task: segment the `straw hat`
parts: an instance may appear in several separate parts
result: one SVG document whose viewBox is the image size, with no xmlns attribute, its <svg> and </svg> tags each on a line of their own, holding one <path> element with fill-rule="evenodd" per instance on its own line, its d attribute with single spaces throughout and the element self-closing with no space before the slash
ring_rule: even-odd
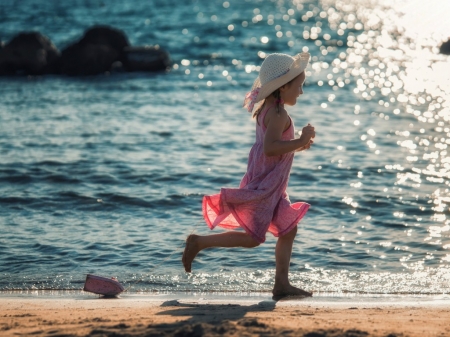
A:
<svg viewBox="0 0 450 337">
<path fill-rule="evenodd" d="M 252 111 L 255 104 L 267 97 L 279 88 L 292 80 L 303 72 L 306 68 L 310 59 L 310 53 L 303 52 L 291 57 L 290 55 L 278 53 L 271 54 L 266 57 L 261 66 L 259 74 L 254 83 L 250 92 L 246 94 L 243 106 L 250 112 Z"/>
</svg>

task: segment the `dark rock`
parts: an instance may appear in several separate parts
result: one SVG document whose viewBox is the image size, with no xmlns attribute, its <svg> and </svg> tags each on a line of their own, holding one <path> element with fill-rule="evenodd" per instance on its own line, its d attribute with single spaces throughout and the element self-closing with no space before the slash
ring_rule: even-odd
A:
<svg viewBox="0 0 450 337">
<path fill-rule="evenodd" d="M 94 75 L 103 73 L 117 67 L 118 62 L 122 63 L 124 48 L 130 46 L 126 35 L 121 31 L 111 27 L 105 26 L 94 26 L 86 31 L 83 37 L 77 42 L 69 46 L 62 51 L 59 63 L 59 71 L 63 74 L 74 76 L 79 75 Z"/>
<path fill-rule="evenodd" d="M 62 51 L 59 66 L 60 73 L 72 76 L 83 75 L 94 75 L 104 73 L 110 70 L 114 62 L 118 60 L 120 53 L 114 49 L 107 45 L 81 44 L 75 44 L 68 47 Z"/>
<path fill-rule="evenodd" d="M 123 65 L 126 71 L 134 72 L 137 71 L 165 71 L 170 67 L 171 63 L 169 53 L 157 46 L 146 46 L 142 47 L 126 47 L 124 50 Z"/>
<path fill-rule="evenodd" d="M 441 54 L 450 55 L 450 40 L 449 40 L 445 42 L 440 46 L 440 52 Z"/>
<path fill-rule="evenodd" d="M 36 75 L 56 72 L 56 63 L 60 53 L 57 49 L 47 37 L 37 32 L 23 32 L 14 37 L 10 42 L 0 49 L 0 75 L 12 75 L 20 73 Z"/>
<path fill-rule="evenodd" d="M 129 47 L 130 45 L 127 37 L 123 31 L 107 26 L 98 25 L 91 28 L 87 30 L 82 38 L 78 43 L 84 44 L 107 45 L 114 49 L 120 53 L 125 47 Z"/>
<path fill-rule="evenodd" d="M 34 75 L 52 73 L 59 73 L 72 76 L 101 74 L 110 71 L 118 72 L 123 71 L 163 71 L 168 69 L 171 64 L 169 53 L 157 46 L 137 47 L 131 47 L 127 37 L 123 31 L 107 26 L 99 25 L 88 29 L 80 40 L 68 46 L 60 53 L 48 38 L 37 32 L 22 33 L 13 38 L 5 47 L 0 41 L 0 75 L 11 75 L 19 73 Z"/>
</svg>

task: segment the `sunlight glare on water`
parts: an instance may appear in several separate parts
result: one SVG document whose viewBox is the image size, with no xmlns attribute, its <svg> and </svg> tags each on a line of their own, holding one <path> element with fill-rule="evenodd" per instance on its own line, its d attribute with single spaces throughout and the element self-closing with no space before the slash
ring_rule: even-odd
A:
<svg viewBox="0 0 450 337">
<path fill-rule="evenodd" d="M 254 250 L 210 250 L 201 253 L 194 263 L 194 274 L 183 273 L 178 249 L 194 226 L 198 234 L 210 234 L 201 217 L 201 199 L 204 194 L 217 193 L 222 186 L 236 186 L 245 171 L 248 152 L 254 140 L 254 123 L 241 107 L 243 97 L 251 87 L 263 59 L 270 53 L 310 51 L 312 57 L 303 94 L 296 106 L 289 109 L 298 132 L 307 122 L 316 126 L 317 136 L 312 149 L 295 156 L 288 192 L 292 201 L 304 200 L 313 205 L 300 225 L 292 256 L 291 275 L 294 285 L 325 292 L 420 294 L 449 293 L 450 272 L 449 170 L 450 120 L 450 72 L 448 55 L 439 54 L 439 47 L 450 35 L 450 2 L 435 0 L 368 1 L 363 0 L 263 1 L 212 1 L 137 3 L 135 9 L 120 1 L 96 8 L 68 2 L 76 11 L 60 10 L 58 15 L 34 15 L 34 0 L 26 0 L 13 16 L 1 17 L 12 9 L 1 3 L 0 27 L 9 38 L 21 30 L 41 29 L 61 47 L 103 16 L 106 23 L 124 29 L 135 46 L 155 42 L 170 51 L 174 67 L 166 74 L 143 75 L 115 74 L 86 79 L 50 77 L 0 79 L 5 98 L 0 102 L 0 204 L 0 214 L 5 235 L 0 238 L 0 251 L 5 258 L 0 263 L 0 289 L 80 289 L 86 273 L 113 275 L 136 291 L 270 291 L 273 281 L 275 240 L 269 235 L 266 243 Z M 39 7 L 43 13 L 53 13 L 55 4 L 46 3 Z"/>
</svg>

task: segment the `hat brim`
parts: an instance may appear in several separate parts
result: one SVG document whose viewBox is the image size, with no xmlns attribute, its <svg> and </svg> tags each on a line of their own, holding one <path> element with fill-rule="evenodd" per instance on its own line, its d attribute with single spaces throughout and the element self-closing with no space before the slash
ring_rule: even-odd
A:
<svg viewBox="0 0 450 337">
<path fill-rule="evenodd" d="M 261 86 L 259 75 L 253 85 L 252 90 L 260 88 L 259 92 L 254 102 L 256 103 L 266 98 L 276 90 L 289 82 L 302 73 L 306 68 L 309 62 L 310 58 L 310 54 L 304 52 L 298 54 L 293 57 L 294 61 L 291 66 L 287 73 Z"/>
</svg>

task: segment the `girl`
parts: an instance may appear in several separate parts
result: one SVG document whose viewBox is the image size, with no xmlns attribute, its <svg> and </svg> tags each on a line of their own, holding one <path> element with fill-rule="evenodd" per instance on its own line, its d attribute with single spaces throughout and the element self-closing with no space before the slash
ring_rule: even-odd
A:
<svg viewBox="0 0 450 337">
<path fill-rule="evenodd" d="M 229 229 L 243 228 L 245 232 L 232 231 L 206 236 L 191 235 L 187 238 L 182 260 L 186 272 L 191 272 L 191 265 L 196 255 L 203 249 L 214 247 L 238 247 L 253 248 L 264 242 L 267 230 L 278 238 L 275 251 L 276 268 L 275 283 L 272 292 L 275 297 L 294 296 L 313 296 L 310 292 L 291 286 L 288 277 L 289 267 L 293 243 L 297 230 L 297 225 L 307 211 L 310 205 L 304 202 L 290 203 L 286 190 L 293 159 L 294 152 L 309 149 L 315 136 L 314 128 L 309 124 L 303 128 L 300 138 L 294 137 L 294 123 L 285 109 L 285 105 L 294 106 L 299 95 L 303 94 L 302 86 L 305 80 L 305 70 L 310 58 L 309 53 L 301 53 L 293 57 L 276 53 L 267 56 L 261 66 L 259 75 L 253 84 L 252 91 L 245 96 L 244 106 L 252 113 L 255 103 L 261 102 L 253 115 L 256 120 L 256 141 L 249 154 L 248 167 L 238 189 L 222 188 L 219 194 L 203 197 L 203 216 L 211 230 L 217 226 Z"/>
</svg>

